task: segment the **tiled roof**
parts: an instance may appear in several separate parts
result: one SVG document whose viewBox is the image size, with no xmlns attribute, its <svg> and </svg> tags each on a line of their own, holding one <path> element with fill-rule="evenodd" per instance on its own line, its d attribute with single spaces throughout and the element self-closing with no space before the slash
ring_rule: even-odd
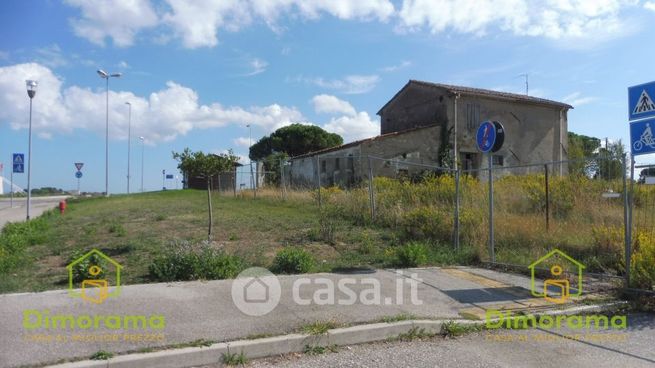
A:
<svg viewBox="0 0 655 368">
<path fill-rule="evenodd" d="M 454 94 L 457 93 L 465 95 L 479 96 L 512 101 L 554 106 L 562 108 L 570 109 L 574 108 L 571 105 L 556 101 L 520 94 L 476 88 L 443 84 L 416 80 L 411 80 L 378 111 L 378 114 L 406 88 L 411 85 L 419 85 L 444 89 Z"/>
</svg>

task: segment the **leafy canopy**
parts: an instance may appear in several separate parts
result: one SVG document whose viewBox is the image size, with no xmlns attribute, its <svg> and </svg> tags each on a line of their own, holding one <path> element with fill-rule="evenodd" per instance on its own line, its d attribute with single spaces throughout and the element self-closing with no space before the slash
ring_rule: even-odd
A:
<svg viewBox="0 0 655 368">
<path fill-rule="evenodd" d="M 294 124 L 280 128 L 270 135 L 262 138 L 250 148 L 249 157 L 253 160 L 260 160 L 276 152 L 282 152 L 292 157 L 314 151 L 336 146 L 343 144 L 342 137 L 334 133 L 329 133 L 317 126 L 311 125 Z"/>
<path fill-rule="evenodd" d="M 173 158 L 178 161 L 178 169 L 190 176 L 197 177 L 201 177 L 209 180 L 209 178 L 221 172 L 229 171 L 233 168 L 234 164 L 238 162 L 238 157 L 234 155 L 231 149 L 226 153 L 216 154 L 206 154 L 201 151 L 192 152 L 189 148 L 185 148 L 182 153 L 173 152 Z"/>
</svg>

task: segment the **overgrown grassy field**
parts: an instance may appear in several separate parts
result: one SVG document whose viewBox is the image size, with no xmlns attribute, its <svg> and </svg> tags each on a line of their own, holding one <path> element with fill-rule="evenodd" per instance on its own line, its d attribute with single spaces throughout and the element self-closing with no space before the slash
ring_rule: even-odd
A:
<svg viewBox="0 0 655 368">
<path fill-rule="evenodd" d="M 260 190 L 256 199 L 246 192 L 241 196 L 214 193 L 212 197 L 214 212 L 214 237 L 207 243 L 207 211 L 206 192 L 190 190 L 161 192 L 103 198 L 71 200 L 66 214 L 61 216 L 53 211 L 28 223 L 7 225 L 0 235 L 0 292 L 44 290 L 67 287 L 67 263 L 94 247 L 117 260 L 124 267 L 123 284 L 163 281 L 231 278 L 248 265 L 266 267 L 277 273 L 331 271 L 356 267 L 409 267 L 427 265 L 473 264 L 488 258 L 487 241 L 487 184 L 468 176 L 461 179 L 460 251 L 453 251 L 454 180 L 451 176 L 425 177 L 417 183 L 380 177 L 374 180 L 376 216 L 371 219 L 367 186 L 346 191 L 338 188 L 321 189 L 321 209 L 317 207 L 318 191 L 288 191 L 283 200 L 280 190 Z M 545 227 L 545 193 L 542 174 L 501 177 L 495 184 L 496 261 L 526 266 L 555 247 L 561 249 L 580 261 L 591 271 L 622 275 L 625 271 L 623 244 L 623 208 L 621 199 L 602 198 L 601 194 L 610 189 L 620 193 L 623 183 L 572 177 L 551 178 L 549 191 L 550 225 Z M 631 268 L 635 286 L 651 288 L 655 279 L 655 233 L 647 224 L 636 229 L 633 245 L 635 251 Z M 635 200 L 635 217 L 649 218 L 645 213 L 655 208 L 655 187 L 637 186 Z"/>
<path fill-rule="evenodd" d="M 345 219 L 333 219 L 330 224 L 331 234 L 325 234 L 316 204 L 308 194 L 298 194 L 284 201 L 277 195 L 260 191 L 258 199 L 213 193 L 212 200 L 214 211 L 214 234 L 212 242 L 207 243 L 207 200 L 205 191 L 183 190 L 89 199 L 70 200 L 64 216 L 53 210 L 26 224 L 9 224 L 0 236 L 0 292 L 33 291 L 67 287 L 67 272 L 65 268 L 72 258 L 96 247 L 123 265 L 123 284 L 163 281 L 181 278 L 150 271 L 153 263 L 157 258 L 168 264 L 171 258 L 164 258 L 175 252 L 195 251 L 199 248 L 219 254 L 238 256 L 239 264 L 235 270 L 248 266 L 272 267 L 276 254 L 285 247 L 305 250 L 311 257 L 310 268 L 301 271 L 328 271 L 341 268 L 390 265 L 394 263 L 392 248 L 400 244 L 392 229 L 353 223 Z M 184 278 L 221 278 L 212 273 L 208 275 L 190 275 Z M 440 263 L 439 254 L 432 258 L 433 263 Z M 232 271 L 226 276 L 234 276 Z"/>
</svg>

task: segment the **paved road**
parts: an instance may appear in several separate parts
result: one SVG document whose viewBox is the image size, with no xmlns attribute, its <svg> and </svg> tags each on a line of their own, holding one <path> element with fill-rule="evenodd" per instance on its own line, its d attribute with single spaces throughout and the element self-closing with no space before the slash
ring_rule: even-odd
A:
<svg viewBox="0 0 655 368">
<path fill-rule="evenodd" d="M 217 341 L 230 341 L 256 334 L 283 334 L 293 331 L 310 322 L 331 320 L 340 323 L 363 323 L 403 313 L 432 318 L 459 318 L 460 309 L 495 303 L 517 303 L 530 298 L 528 278 L 472 268 L 449 269 L 430 268 L 405 271 L 401 274 L 393 270 L 379 270 L 372 273 L 346 274 L 318 274 L 302 276 L 283 276 L 279 278 L 281 286 L 281 300 L 275 309 L 265 316 L 257 317 L 244 314 L 235 305 L 232 299 L 232 280 L 123 286 L 121 295 L 98 305 L 72 297 L 65 291 L 0 295 L 0 366 L 14 366 L 56 361 L 63 358 L 87 357 L 100 350 L 124 352 L 152 346 L 168 345 L 202 339 Z M 80 316 L 124 316 L 128 315 L 164 316 L 166 325 L 163 330 L 145 329 L 110 329 L 101 321 L 99 329 L 43 328 L 49 315 L 52 327 L 53 316 L 73 316 L 81 321 Z M 316 291 L 326 290 L 325 279 L 335 284 L 347 278 L 355 282 L 348 286 L 361 297 L 349 304 L 322 305 L 326 295 Z M 406 282 L 409 272 L 423 280 L 417 284 L 417 297 L 423 304 L 412 304 L 411 289 L 406 287 L 398 298 L 398 282 Z M 27 330 L 23 323 L 26 310 L 36 310 L 42 317 L 42 326 Z M 363 291 L 376 288 L 364 281 L 378 283 L 382 304 L 369 305 L 370 293 L 363 303 Z M 298 304 L 293 290 L 298 280 L 308 281 L 297 292 L 303 301 L 309 301 L 307 305 Z M 337 290 L 335 300 L 349 300 L 348 295 Z M 104 336 L 110 336 L 118 341 L 97 341 Z M 73 341 L 76 336 L 84 340 Z M 59 341 L 47 340 L 62 337 Z M 37 318 L 32 315 L 31 324 Z M 146 341 L 134 341 L 135 337 Z"/>
<path fill-rule="evenodd" d="M 26 198 L 14 198 L 12 208 L 10 198 L 0 198 L 0 230 L 8 222 L 24 221 L 26 214 Z M 47 210 L 56 207 L 61 200 L 66 198 L 69 196 L 51 196 L 47 197 L 32 197 L 31 216 L 32 218 L 37 217 Z"/>
<path fill-rule="evenodd" d="M 641 315 L 629 316 L 627 330 L 620 332 L 613 330 L 594 330 L 593 334 L 576 341 L 562 337 L 579 333 L 565 329 L 558 331 L 534 330 L 506 330 L 491 332 L 482 332 L 454 339 L 435 338 L 423 341 L 365 344 L 351 347 L 341 348 L 338 352 L 315 356 L 310 356 L 298 354 L 255 361 L 246 366 L 255 368 L 270 367 L 327 367 L 332 368 L 345 367 L 414 367 L 418 368 L 503 367 L 520 367 L 551 368 L 574 367 L 578 368 L 655 367 L 655 351 L 653 343 L 655 339 L 655 315 Z"/>
</svg>

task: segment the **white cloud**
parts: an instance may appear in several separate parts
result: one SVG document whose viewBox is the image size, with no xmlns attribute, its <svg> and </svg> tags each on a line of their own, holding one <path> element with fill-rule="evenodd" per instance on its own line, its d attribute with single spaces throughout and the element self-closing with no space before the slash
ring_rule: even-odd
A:
<svg viewBox="0 0 655 368">
<path fill-rule="evenodd" d="M 448 30 L 482 36 L 491 28 L 521 36 L 538 36 L 556 40 L 568 40 L 572 42 L 583 39 L 591 40 L 595 43 L 620 36 L 632 30 L 626 18 L 621 17 L 621 10 L 634 4 L 633 0 L 552 0 L 546 1 L 524 0 L 404 0 L 399 13 L 401 31 L 412 31 L 426 27 L 433 33 L 440 33 Z"/>
<path fill-rule="evenodd" d="M 133 45 L 135 36 L 138 32 L 144 29 L 156 26 L 159 20 L 157 15 L 151 5 L 149 0 L 115 0 L 111 1 L 95 0 L 65 0 L 68 4 L 81 10 L 81 18 L 72 19 L 71 24 L 76 35 L 99 45 L 105 45 L 105 38 L 111 38 L 116 46 L 123 47 Z"/>
<path fill-rule="evenodd" d="M 652 11 L 655 11 L 655 1 L 648 1 L 643 4 L 643 6 L 644 8 Z"/>
<path fill-rule="evenodd" d="M 233 142 L 236 146 L 249 147 L 251 143 L 251 140 L 247 137 L 238 137 L 234 139 L 233 138 Z"/>
<path fill-rule="evenodd" d="M 386 67 L 380 68 L 380 71 L 390 73 L 388 72 L 393 72 L 410 66 L 412 62 L 405 60 L 400 63 L 400 64 L 388 66 Z"/>
<path fill-rule="evenodd" d="M 130 67 L 130 65 L 125 61 L 120 61 L 116 66 L 121 69 L 129 69 Z"/>
<path fill-rule="evenodd" d="M 246 108 L 235 106 L 225 107 L 218 103 L 207 105 L 200 105 L 197 93 L 191 89 L 173 82 L 168 82 L 165 88 L 146 97 L 137 96 L 130 92 L 120 92 L 110 91 L 109 96 L 110 135 L 112 139 L 125 139 L 127 135 L 127 109 L 124 102 L 129 101 L 132 105 L 132 135 L 137 136 L 146 136 L 149 142 L 169 141 L 194 129 L 204 129 L 220 127 L 230 124 L 252 124 L 267 132 L 295 122 L 302 122 L 306 120 L 297 109 L 276 104 Z M 46 67 L 36 63 L 30 63 L 0 67 L 0 123 L 9 123 L 12 129 L 26 129 L 29 100 L 26 96 L 24 80 L 29 79 L 39 80 L 39 84 L 34 104 L 33 126 L 35 133 L 44 136 L 61 133 L 69 133 L 76 129 L 86 129 L 104 135 L 105 123 L 105 91 L 101 88 L 95 90 L 73 86 L 64 88 L 62 80 Z"/>
<path fill-rule="evenodd" d="M 313 97 L 311 101 L 314 107 L 315 113 L 339 113 L 351 116 L 357 115 L 356 114 L 355 108 L 348 102 L 331 95 L 321 94 Z"/>
<path fill-rule="evenodd" d="M 575 107 L 576 107 L 591 103 L 597 100 L 599 98 L 588 96 L 582 96 L 582 92 L 574 92 L 562 98 L 562 101 Z"/>
<path fill-rule="evenodd" d="M 37 55 L 36 59 L 39 63 L 51 68 L 55 68 L 69 65 L 69 61 L 67 59 L 63 54 L 61 48 L 57 44 L 53 44 L 46 47 L 36 49 L 35 54 Z"/>
<path fill-rule="evenodd" d="M 318 86 L 322 88 L 334 90 L 347 94 L 359 94 L 366 93 L 372 90 L 380 80 L 379 75 L 350 75 L 340 79 L 325 79 L 321 77 L 308 78 L 300 76 L 296 78 L 296 81 L 300 81 Z"/>
<path fill-rule="evenodd" d="M 231 124 L 242 125 L 251 124 L 266 132 L 271 132 L 281 127 L 295 123 L 310 124 L 296 108 L 275 104 L 245 108 L 238 106 L 225 107 L 218 103 L 204 105 L 199 103 L 199 97 L 195 91 L 169 80 L 164 88 L 147 96 L 138 96 L 131 92 L 116 91 L 117 85 L 110 85 L 109 100 L 110 139 L 127 139 L 128 109 L 124 103 L 129 101 L 132 106 L 132 137 L 145 136 L 148 144 L 172 140 L 195 129 L 220 128 Z M 8 123 L 13 130 L 26 129 L 29 103 L 25 90 L 25 79 L 33 79 L 39 82 L 33 110 L 33 129 L 36 134 L 45 138 L 79 129 L 90 130 L 104 137 L 106 96 L 103 87 L 94 90 L 77 86 L 64 87 L 62 79 L 45 66 L 35 63 L 25 63 L 0 68 L 0 124 Z M 348 141 L 375 136 L 379 131 L 379 124 L 371 119 L 367 112 L 356 112 L 350 103 L 328 95 L 318 95 L 312 99 L 318 112 L 335 114 L 329 121 L 321 126 L 328 131 L 340 134 Z M 237 146 L 248 146 L 248 138 L 238 137 L 232 141 Z"/>
<path fill-rule="evenodd" d="M 359 112 L 353 116 L 344 116 L 332 119 L 322 127 L 327 131 L 339 134 L 344 138 L 344 142 L 349 142 L 379 135 L 380 127 L 378 122 L 371 119 L 367 112 Z"/>
<path fill-rule="evenodd" d="M 261 73 L 265 71 L 268 66 L 268 64 L 266 61 L 256 58 L 249 62 L 250 68 L 251 66 L 252 71 L 246 74 L 245 76 L 253 76 Z"/>
</svg>

